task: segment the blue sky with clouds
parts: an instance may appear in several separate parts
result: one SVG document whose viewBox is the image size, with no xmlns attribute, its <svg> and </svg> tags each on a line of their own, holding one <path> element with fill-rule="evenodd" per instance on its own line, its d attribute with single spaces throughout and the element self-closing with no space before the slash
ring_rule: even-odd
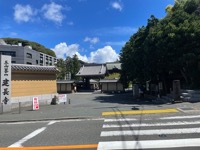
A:
<svg viewBox="0 0 200 150">
<path fill-rule="evenodd" d="M 79 58 L 85 61 L 100 63 L 113 61 L 117 60 L 119 54 L 125 42 L 129 40 L 130 36 L 137 31 L 139 27 L 146 25 L 148 17 L 149 18 L 151 14 L 160 19 L 166 16 L 165 7 L 170 4 L 174 5 L 174 0 L 17 0 L 0 0 L 0 9 L 1 11 L 0 16 L 1 20 L 0 27 L 0 37 L 5 37 L 20 38 L 37 42 L 55 51 L 58 58 L 63 58 L 77 54 Z"/>
</svg>

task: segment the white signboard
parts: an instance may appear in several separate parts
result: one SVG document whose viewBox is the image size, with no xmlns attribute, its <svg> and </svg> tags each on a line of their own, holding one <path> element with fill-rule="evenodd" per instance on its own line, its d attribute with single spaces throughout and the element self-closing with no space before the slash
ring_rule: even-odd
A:
<svg viewBox="0 0 200 150">
<path fill-rule="evenodd" d="M 1 89 L 0 100 L 3 105 L 11 104 L 10 103 L 11 93 L 11 56 L 0 55 L 1 66 L 0 71 L 1 76 L 0 79 Z"/>
<path fill-rule="evenodd" d="M 39 102 L 38 97 L 33 97 L 33 110 L 39 110 Z"/>
<path fill-rule="evenodd" d="M 67 94 L 60 94 L 58 95 L 59 103 L 66 103 L 67 101 Z"/>
</svg>

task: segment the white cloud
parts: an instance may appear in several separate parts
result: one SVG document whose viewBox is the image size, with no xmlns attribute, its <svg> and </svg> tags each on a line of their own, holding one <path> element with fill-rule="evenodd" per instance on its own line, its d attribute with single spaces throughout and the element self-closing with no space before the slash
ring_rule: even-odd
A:
<svg viewBox="0 0 200 150">
<path fill-rule="evenodd" d="M 65 17 L 62 13 L 61 11 L 65 8 L 61 5 L 57 4 L 53 2 L 49 3 L 51 4 L 44 4 L 42 8 L 43 13 L 44 11 L 44 16 L 45 18 L 58 24 L 61 24 L 63 20 Z"/>
<path fill-rule="evenodd" d="M 87 56 L 85 55 L 82 56 L 80 53 L 76 52 L 77 57 L 78 55 L 79 60 L 81 60 L 85 62 L 89 62 Z"/>
<path fill-rule="evenodd" d="M 78 44 L 74 44 L 68 45 L 64 42 L 63 42 L 58 44 L 54 47 L 56 48 L 52 48 L 53 51 L 55 51 L 57 58 L 61 58 L 65 59 L 67 56 L 72 57 L 76 54 L 80 60 L 82 60 L 88 62 L 88 60 L 85 54 L 83 57 L 78 51 L 79 51 L 79 46 Z"/>
<path fill-rule="evenodd" d="M 54 50 L 58 58 L 65 58 L 65 56 L 69 56 L 72 57 L 77 51 L 78 53 L 79 45 L 77 44 L 68 45 L 64 42 L 62 43 L 60 43 L 55 46 L 56 47 L 51 50 Z"/>
<path fill-rule="evenodd" d="M 68 56 L 72 57 L 76 54 L 80 60 L 87 62 L 101 63 L 117 61 L 115 60 L 119 59 L 119 56 L 114 49 L 110 46 L 106 46 L 90 53 L 89 56 L 83 55 L 82 56 L 79 52 L 79 46 L 80 45 L 76 44 L 67 45 L 65 42 L 57 44 L 54 48 L 51 49 L 56 52 L 57 58 L 61 58 L 65 59 Z"/>
<path fill-rule="evenodd" d="M 99 42 L 100 41 L 98 37 L 92 37 L 94 38 L 86 37 L 85 36 L 84 42 L 90 42 L 91 44 L 95 44 Z"/>
<path fill-rule="evenodd" d="M 30 5 L 24 5 L 16 4 L 14 7 L 14 19 L 18 22 L 28 22 L 33 20 L 33 18 L 37 13 L 37 11 L 33 9 Z"/>
<path fill-rule="evenodd" d="M 111 4 L 112 8 L 116 9 L 117 10 L 122 11 L 123 7 L 122 4 L 121 4 L 118 2 L 112 2 Z"/>
<path fill-rule="evenodd" d="M 114 49 L 110 46 L 106 46 L 102 48 L 101 48 L 96 51 L 90 53 L 90 56 L 89 61 L 92 62 L 100 63 L 111 62 L 116 61 L 119 57 L 119 56 Z"/>
</svg>

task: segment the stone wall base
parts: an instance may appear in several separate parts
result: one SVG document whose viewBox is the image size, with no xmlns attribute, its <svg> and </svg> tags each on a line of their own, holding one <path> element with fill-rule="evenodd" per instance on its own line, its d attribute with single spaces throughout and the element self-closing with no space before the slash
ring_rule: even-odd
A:
<svg viewBox="0 0 200 150">
<path fill-rule="evenodd" d="M 49 105 L 56 94 L 56 96 L 59 94 L 55 93 L 52 93 L 54 94 L 49 94 L 35 95 L 29 96 L 13 97 L 11 99 L 11 105 L 12 109 L 14 108 L 18 108 L 19 106 L 19 102 L 21 102 L 21 107 L 33 106 L 32 105 L 33 96 L 34 97 L 38 97 L 39 103 L 41 105 Z"/>
</svg>

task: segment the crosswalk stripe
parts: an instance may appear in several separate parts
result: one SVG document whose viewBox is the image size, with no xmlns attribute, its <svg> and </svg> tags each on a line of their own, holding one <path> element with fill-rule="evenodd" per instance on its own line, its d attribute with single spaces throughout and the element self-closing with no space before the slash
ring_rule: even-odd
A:
<svg viewBox="0 0 200 150">
<path fill-rule="evenodd" d="M 139 119 L 131 118 L 122 118 L 120 119 L 105 119 L 104 122 L 118 122 L 123 121 L 121 122 L 126 121 L 135 121 Z"/>
<path fill-rule="evenodd" d="M 103 128 L 112 128 L 125 127 L 123 128 L 128 127 L 144 127 L 159 126 L 171 126 L 186 125 L 193 125 L 200 124 L 200 121 L 188 122 L 190 121 L 176 121 L 178 122 L 173 122 L 157 123 L 142 123 L 138 124 L 134 123 L 128 124 L 105 124 L 104 123 Z"/>
<path fill-rule="evenodd" d="M 187 116 L 177 116 L 169 117 L 165 117 L 159 118 L 162 120 L 175 119 L 189 119 L 200 118 L 200 115 L 196 115 L 190 116 L 191 115 Z"/>
<path fill-rule="evenodd" d="M 200 118 L 200 115 L 189 115 L 185 116 L 180 116 L 166 117 L 157 118 L 157 120 L 170 120 L 170 119 L 174 120 L 177 119 L 175 120 L 182 119 L 189 119 Z M 104 119 L 104 122 L 121 122 L 132 121 L 136 121 L 139 119 L 135 118 L 120 118 L 116 119 Z M 143 120 L 152 120 L 152 118 L 143 118 Z"/>
<path fill-rule="evenodd" d="M 104 142 L 100 142 L 98 145 L 98 149 L 96 150 L 106 150 L 121 149 L 125 150 L 126 149 L 133 149 L 131 150 L 138 149 L 148 149 L 165 148 L 172 148 L 189 147 L 196 147 L 200 146 L 200 138 L 195 138 L 197 139 L 182 139 L 164 140 L 157 140 L 139 141 L 120 141 Z"/>
<path fill-rule="evenodd" d="M 200 133 L 200 128 L 182 128 L 180 129 L 164 129 L 148 130 L 131 130 L 115 131 L 102 131 L 100 136 L 102 137 L 115 136 L 133 136 L 137 135 L 135 136 L 150 135 L 154 135 L 171 134 L 185 134 L 196 133 Z"/>
</svg>

